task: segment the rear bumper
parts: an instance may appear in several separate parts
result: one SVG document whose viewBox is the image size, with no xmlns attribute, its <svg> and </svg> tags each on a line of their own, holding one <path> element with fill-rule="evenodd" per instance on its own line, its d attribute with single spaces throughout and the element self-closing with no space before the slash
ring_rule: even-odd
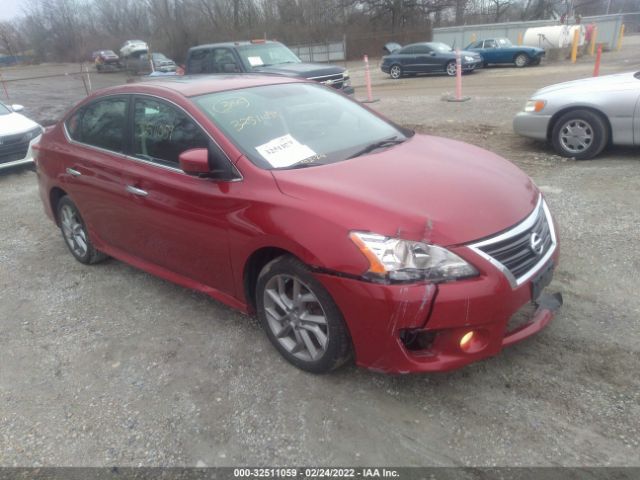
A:
<svg viewBox="0 0 640 480">
<path fill-rule="evenodd" d="M 523 136 L 546 141 L 548 128 L 551 117 L 550 115 L 543 115 L 525 112 L 520 112 L 515 116 L 513 123 L 513 128 L 516 133 Z"/>
<path fill-rule="evenodd" d="M 341 310 L 351 334 L 357 365 L 376 371 L 388 373 L 430 372 L 452 370 L 498 354 L 504 347 L 525 339 L 543 329 L 552 319 L 561 301 L 544 294 L 538 300 L 536 311 L 525 323 L 514 329 L 508 329 L 509 320 L 520 309 L 531 302 L 531 284 L 527 282 L 513 289 L 502 273 L 481 259 L 474 259 L 474 264 L 480 267 L 481 275 L 474 279 L 436 285 L 430 284 L 395 285 L 375 284 L 353 279 L 317 273 L 316 276 L 330 293 Z M 477 343 L 465 352 L 460 346 L 461 338 L 472 329 Z M 406 340 L 408 335 L 429 337 L 429 343 L 418 348 L 414 345 L 409 347 Z M 556 248 L 551 260 L 557 266 L 558 252 Z"/>
</svg>

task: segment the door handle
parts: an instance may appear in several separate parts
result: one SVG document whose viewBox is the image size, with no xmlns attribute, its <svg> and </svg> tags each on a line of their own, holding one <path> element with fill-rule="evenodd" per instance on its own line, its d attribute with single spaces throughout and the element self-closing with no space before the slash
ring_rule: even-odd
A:
<svg viewBox="0 0 640 480">
<path fill-rule="evenodd" d="M 127 191 L 135 195 L 146 197 L 148 194 L 148 192 L 144 190 L 135 187 L 131 185 L 127 185 L 126 188 Z"/>
<path fill-rule="evenodd" d="M 78 171 L 72 168 L 66 168 L 66 172 L 71 175 L 75 177 L 81 176 L 82 175 L 81 172 Z"/>
</svg>

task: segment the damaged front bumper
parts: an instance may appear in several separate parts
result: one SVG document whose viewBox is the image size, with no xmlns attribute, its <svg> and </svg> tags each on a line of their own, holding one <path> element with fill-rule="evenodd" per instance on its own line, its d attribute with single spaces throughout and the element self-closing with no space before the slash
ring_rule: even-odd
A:
<svg viewBox="0 0 640 480">
<path fill-rule="evenodd" d="M 442 284 L 380 284 L 323 273 L 315 274 L 332 296 L 341 310 L 351 334 L 357 365 L 373 370 L 389 373 L 427 372 L 452 370 L 497 354 L 505 347 L 522 340 L 542 330 L 552 319 L 556 310 L 563 304 L 561 294 L 551 295 L 543 292 L 536 300 L 536 309 L 526 321 L 513 328 L 509 321 L 519 310 L 532 302 L 531 280 L 515 288 L 500 271 L 478 259 L 483 268 L 481 275 L 475 278 Z M 549 261 L 557 265 L 558 249 Z"/>
</svg>

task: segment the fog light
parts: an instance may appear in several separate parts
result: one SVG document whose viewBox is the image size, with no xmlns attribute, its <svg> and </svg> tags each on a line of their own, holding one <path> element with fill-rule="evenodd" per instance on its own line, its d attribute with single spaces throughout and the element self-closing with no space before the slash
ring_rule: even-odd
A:
<svg viewBox="0 0 640 480">
<path fill-rule="evenodd" d="M 464 351 L 468 350 L 474 337 L 475 333 L 474 331 L 470 331 L 466 333 L 462 336 L 462 337 L 459 344 L 461 349 Z"/>
</svg>

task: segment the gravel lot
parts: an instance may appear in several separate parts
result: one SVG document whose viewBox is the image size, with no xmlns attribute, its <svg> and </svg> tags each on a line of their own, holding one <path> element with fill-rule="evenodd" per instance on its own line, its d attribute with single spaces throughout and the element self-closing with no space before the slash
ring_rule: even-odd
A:
<svg viewBox="0 0 640 480">
<path fill-rule="evenodd" d="M 281 359 L 254 319 L 241 315 L 200 294 L 178 287 L 114 260 L 90 268 L 77 263 L 68 252 L 59 233 L 42 211 L 34 172 L 22 168 L 0 176 L 0 466 L 145 466 L 302 465 L 605 466 L 640 466 L 640 278 L 640 150 L 615 148 L 593 161 L 577 162 L 556 157 L 547 146 L 514 136 L 510 121 L 534 90 L 549 83 L 588 76 L 593 66 L 587 57 L 575 65 L 563 63 L 525 69 L 497 68 L 465 76 L 465 92 L 473 98 L 464 104 L 441 102 L 441 96 L 454 88 L 452 79 L 439 77 L 409 78 L 394 82 L 374 69 L 374 96 L 382 100 L 372 106 L 398 122 L 426 132 L 473 142 L 511 159 L 532 176 L 544 192 L 560 226 L 562 259 L 551 288 L 563 292 L 565 305 L 551 325 L 538 335 L 506 350 L 497 357 L 448 374 L 384 376 L 350 366 L 326 377 L 301 373 Z M 8 83 L 12 102 L 26 104 L 28 116 L 50 123 L 85 93 L 80 81 L 67 78 Z M 603 56 L 603 73 L 640 68 L 640 37 L 628 37 L 623 51 Z M 78 66 L 52 65 L 4 70 L 4 79 L 78 70 Z M 93 87 L 126 81 L 121 74 L 93 75 Z M 361 85 L 362 71 L 352 64 L 355 83 Z"/>
</svg>

